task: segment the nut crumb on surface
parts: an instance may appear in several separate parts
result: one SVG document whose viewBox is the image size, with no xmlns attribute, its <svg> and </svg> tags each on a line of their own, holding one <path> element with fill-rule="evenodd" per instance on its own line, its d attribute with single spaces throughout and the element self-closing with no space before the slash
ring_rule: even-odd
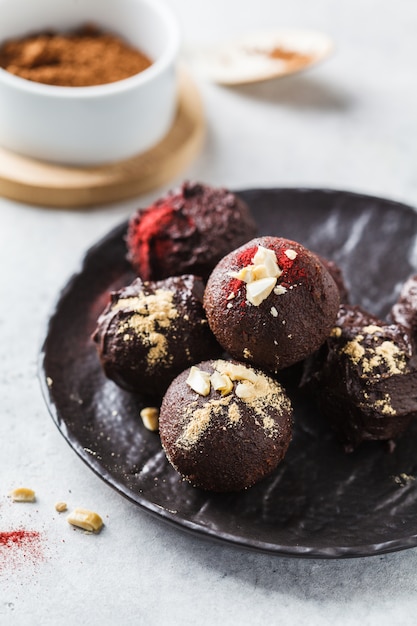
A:
<svg viewBox="0 0 417 626">
<path fill-rule="evenodd" d="M 9 495 L 14 502 L 35 502 L 36 498 L 35 493 L 32 489 L 22 487 L 11 490 L 9 493 Z"/>
<path fill-rule="evenodd" d="M 159 409 L 156 407 L 144 407 L 140 412 L 140 416 L 145 427 L 149 430 L 154 432 L 159 429 Z"/>
<path fill-rule="evenodd" d="M 66 503 L 62 501 L 58 501 L 55 505 L 55 510 L 60 513 L 66 511 L 67 509 L 67 505 Z"/>
<path fill-rule="evenodd" d="M 103 525 L 103 522 L 100 516 L 96 513 L 92 511 L 82 508 L 76 508 L 73 512 L 68 515 L 67 520 L 69 524 L 75 526 L 92 533 L 93 532 L 98 533 L 101 529 Z"/>
<path fill-rule="evenodd" d="M 404 473 L 399 474 L 393 477 L 395 483 L 396 483 L 402 487 L 406 486 L 407 485 L 411 482 L 415 481 L 415 476 Z"/>
</svg>

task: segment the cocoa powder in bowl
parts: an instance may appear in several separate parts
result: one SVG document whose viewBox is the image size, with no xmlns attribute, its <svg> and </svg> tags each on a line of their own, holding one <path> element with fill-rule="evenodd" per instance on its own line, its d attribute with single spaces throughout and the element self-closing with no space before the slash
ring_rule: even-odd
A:
<svg viewBox="0 0 417 626">
<path fill-rule="evenodd" d="M 81 87 L 99 85 L 118 81 L 140 73 L 153 63 L 144 53 L 128 44 L 115 34 L 104 32 L 92 25 L 86 25 L 76 31 L 68 33 L 42 32 L 21 38 L 10 39 L 0 46 L 0 67 L 22 78 L 40 83 L 59 86 Z"/>
</svg>

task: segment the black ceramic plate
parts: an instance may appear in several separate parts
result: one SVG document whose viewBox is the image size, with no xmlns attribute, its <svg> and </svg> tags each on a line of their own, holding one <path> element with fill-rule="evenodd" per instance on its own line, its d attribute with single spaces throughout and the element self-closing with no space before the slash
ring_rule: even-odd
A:
<svg viewBox="0 0 417 626">
<path fill-rule="evenodd" d="M 331 558 L 371 555 L 417 546 L 417 424 L 413 424 L 391 453 L 380 443 L 365 444 L 353 454 L 345 454 L 310 401 L 295 392 L 294 398 L 296 424 L 294 438 L 286 458 L 274 474 L 251 489 L 238 494 L 222 495 L 205 493 L 182 482 L 166 460 L 157 434 L 148 431 L 142 426 L 138 411 L 148 400 L 125 393 L 103 376 L 90 336 L 111 290 L 127 284 L 133 277 L 125 258 L 124 234 L 127 224 L 122 224 L 88 252 L 81 270 L 63 290 L 51 319 L 41 357 L 42 383 L 48 406 L 59 429 L 75 451 L 107 483 L 142 508 L 184 529 L 233 544 L 282 555 Z M 336 261 L 342 268 L 351 293 L 351 300 L 380 315 L 386 315 L 397 296 L 402 282 L 417 269 L 417 214 L 407 206 L 382 199 L 338 191 L 297 189 L 263 189 L 238 192 L 252 208 L 262 234 L 278 235 L 297 240 L 315 251 Z"/>
</svg>

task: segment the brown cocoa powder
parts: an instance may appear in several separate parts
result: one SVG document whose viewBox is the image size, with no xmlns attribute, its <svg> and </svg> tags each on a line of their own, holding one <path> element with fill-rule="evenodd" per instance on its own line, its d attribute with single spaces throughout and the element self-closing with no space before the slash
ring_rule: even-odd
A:
<svg viewBox="0 0 417 626">
<path fill-rule="evenodd" d="M 8 40 L 0 46 L 0 67 L 11 73 L 31 81 L 58 86 L 85 87 L 115 82 L 127 78 L 143 71 L 151 65 L 152 61 L 138 49 L 132 47 L 116 35 L 100 31 L 95 26 L 87 25 L 78 30 L 70 33 L 43 32 L 22 38 Z"/>
</svg>

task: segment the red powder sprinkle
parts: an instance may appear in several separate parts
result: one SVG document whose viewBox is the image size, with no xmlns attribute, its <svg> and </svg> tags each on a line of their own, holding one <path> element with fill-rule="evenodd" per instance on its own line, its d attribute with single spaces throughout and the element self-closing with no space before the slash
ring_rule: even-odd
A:
<svg viewBox="0 0 417 626">
<path fill-rule="evenodd" d="M 41 533 L 37 531 L 21 529 L 0 532 L 0 569 L 7 567 L 16 567 L 28 562 L 33 564 L 43 560 L 42 537 Z"/>
<path fill-rule="evenodd" d="M 252 264 L 253 258 L 258 250 L 258 246 L 255 246 L 244 250 L 237 255 L 237 262 L 243 266 L 241 267 L 246 267 Z"/>
<path fill-rule="evenodd" d="M 307 276 L 306 271 L 304 267 L 300 267 L 300 252 L 295 259 L 291 259 L 284 253 L 288 248 L 286 247 L 278 251 L 277 260 L 279 266 L 283 272 L 278 282 L 283 286 L 288 288 L 290 286 L 295 284 Z"/>
<path fill-rule="evenodd" d="M 155 270 L 151 265 L 168 256 L 176 246 L 176 241 L 180 238 L 184 239 L 196 229 L 193 219 L 183 214 L 181 210 L 174 208 L 169 201 L 165 202 L 159 201 L 144 211 L 138 219 L 131 222 L 128 232 L 127 241 L 130 259 L 143 280 L 150 280 Z"/>
<path fill-rule="evenodd" d="M 242 280 L 236 278 L 232 278 L 228 283 L 227 286 L 227 290 L 226 299 L 230 298 L 231 294 L 237 295 L 243 284 L 244 284 Z"/>
</svg>

